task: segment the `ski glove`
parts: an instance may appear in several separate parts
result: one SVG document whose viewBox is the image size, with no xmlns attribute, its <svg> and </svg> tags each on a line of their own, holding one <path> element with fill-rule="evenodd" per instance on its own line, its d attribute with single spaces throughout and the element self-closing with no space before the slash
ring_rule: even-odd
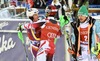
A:
<svg viewBox="0 0 100 61">
<path fill-rule="evenodd" d="M 75 53 L 72 49 L 68 48 L 68 52 L 71 54 L 75 54 Z"/>
<path fill-rule="evenodd" d="M 60 5 L 53 5 L 56 6 L 57 9 L 61 8 L 60 7 Z"/>
<path fill-rule="evenodd" d="M 100 53 L 98 53 L 97 58 L 100 59 Z"/>
<path fill-rule="evenodd" d="M 24 29 L 23 30 L 21 26 L 22 26 L 20 23 L 17 29 L 17 30 L 22 32 Z"/>
<path fill-rule="evenodd" d="M 66 16 L 62 16 L 64 15 L 60 16 L 60 26 L 62 27 L 67 24 L 68 24 L 70 19 Z"/>
</svg>

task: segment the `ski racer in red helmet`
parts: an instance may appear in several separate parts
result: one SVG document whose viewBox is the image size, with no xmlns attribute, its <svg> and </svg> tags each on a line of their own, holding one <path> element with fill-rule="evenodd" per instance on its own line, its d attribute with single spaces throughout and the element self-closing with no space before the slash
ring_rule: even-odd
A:
<svg viewBox="0 0 100 61">
<path fill-rule="evenodd" d="M 54 41 L 55 43 L 55 38 L 59 38 L 61 34 L 60 30 L 60 26 L 58 22 L 56 21 L 55 16 L 57 12 L 57 10 L 55 6 L 51 5 L 50 5 L 46 7 L 45 11 L 46 15 L 46 19 L 45 23 L 41 26 L 41 35 L 40 40 L 41 38 L 39 49 L 37 55 L 37 61 L 42 61 L 40 60 L 45 61 L 53 61 L 53 56 L 55 52 L 55 45 Z"/>
</svg>

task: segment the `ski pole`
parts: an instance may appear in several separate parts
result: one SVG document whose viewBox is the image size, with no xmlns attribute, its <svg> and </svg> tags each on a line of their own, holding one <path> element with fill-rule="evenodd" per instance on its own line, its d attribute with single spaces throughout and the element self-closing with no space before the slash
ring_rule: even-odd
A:
<svg viewBox="0 0 100 61">
<path fill-rule="evenodd" d="M 21 41 L 23 45 L 25 53 L 26 53 L 26 57 L 26 61 L 29 61 L 27 52 L 26 51 L 26 49 L 24 41 L 23 35 L 21 31 L 18 31 L 18 37 Z"/>
</svg>

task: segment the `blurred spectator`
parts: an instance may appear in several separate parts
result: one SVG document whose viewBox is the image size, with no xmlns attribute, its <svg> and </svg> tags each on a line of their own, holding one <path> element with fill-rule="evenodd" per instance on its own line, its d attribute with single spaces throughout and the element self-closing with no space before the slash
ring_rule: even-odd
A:
<svg viewBox="0 0 100 61">
<path fill-rule="evenodd" d="M 34 0 L 34 7 L 37 8 L 42 8 L 42 9 L 46 8 L 46 2 L 43 0 Z"/>
<path fill-rule="evenodd" d="M 83 6 L 81 5 L 86 5 L 87 8 L 89 4 L 88 3 L 87 4 L 88 0 L 80 0 L 79 3 L 79 7 Z"/>
<path fill-rule="evenodd" d="M 61 0 L 60 2 L 62 6 L 62 15 L 65 15 L 65 11 L 68 9 L 68 0 L 63 1 L 65 0 Z"/>
<path fill-rule="evenodd" d="M 16 5 L 16 6 L 25 7 L 27 8 L 25 9 L 30 9 L 31 4 L 27 2 L 29 1 L 30 2 L 29 0 L 17 0 Z"/>
<path fill-rule="evenodd" d="M 60 0 L 53 0 L 51 4 L 52 5 L 56 6 L 58 10 L 58 12 L 56 16 L 57 20 L 59 20 L 59 18 L 62 14 L 62 7 L 60 2 L 58 1 Z"/>
<path fill-rule="evenodd" d="M 82 5 L 86 5 L 88 7 L 87 5 L 89 4 L 87 4 L 88 0 L 73 0 L 73 7 L 81 7 Z"/>
<path fill-rule="evenodd" d="M 28 4 L 28 2 L 24 0 L 21 5 L 22 7 L 26 7 L 26 9 L 30 9 L 30 4 Z"/>
<path fill-rule="evenodd" d="M 17 0 L 10 0 L 10 5 L 13 6 L 11 5 L 16 6 Z"/>
<path fill-rule="evenodd" d="M 100 5 L 100 0 L 89 0 L 89 4 L 92 5 Z"/>
<path fill-rule="evenodd" d="M 51 4 L 53 0 L 45 0 L 46 4 L 46 6 L 50 5 Z"/>
<path fill-rule="evenodd" d="M 23 1 L 24 0 L 17 0 L 17 6 L 21 6 L 21 5 Z"/>
<path fill-rule="evenodd" d="M 26 0 L 27 2 L 30 6 L 30 8 L 33 8 L 34 4 L 34 1 L 32 0 Z"/>
</svg>

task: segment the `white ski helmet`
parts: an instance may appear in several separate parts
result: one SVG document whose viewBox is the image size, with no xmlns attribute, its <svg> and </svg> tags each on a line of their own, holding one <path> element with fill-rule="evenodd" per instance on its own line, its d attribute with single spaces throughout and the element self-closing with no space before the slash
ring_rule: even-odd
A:
<svg viewBox="0 0 100 61">
<path fill-rule="evenodd" d="M 32 9 L 26 11 L 26 12 L 27 17 L 31 17 L 35 14 L 38 14 L 39 13 L 38 9 L 34 8 L 30 8 Z"/>
</svg>

